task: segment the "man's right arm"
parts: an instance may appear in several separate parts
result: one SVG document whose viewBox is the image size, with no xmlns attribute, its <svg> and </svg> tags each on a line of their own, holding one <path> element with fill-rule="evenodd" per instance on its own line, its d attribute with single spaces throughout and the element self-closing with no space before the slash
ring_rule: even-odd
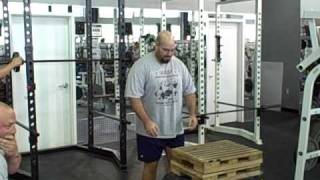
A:
<svg viewBox="0 0 320 180">
<path fill-rule="evenodd" d="M 22 159 L 21 155 L 18 153 L 14 155 L 7 158 L 8 164 L 8 170 L 9 174 L 13 174 L 16 173 L 20 166 Z"/>
<path fill-rule="evenodd" d="M 130 100 L 131 106 L 133 110 L 137 115 L 144 125 L 146 132 L 150 135 L 154 137 L 156 137 L 157 136 L 159 131 L 158 126 L 148 115 L 146 112 L 142 102 L 140 98 L 132 98 L 131 96 Z"/>
<path fill-rule="evenodd" d="M 7 161 L 8 169 L 9 174 L 13 174 L 19 169 L 21 162 L 21 156 L 18 150 L 17 142 L 16 141 L 15 136 L 11 135 L 9 135 L 3 138 L 0 138 L 0 148 L 5 151 L 5 156 Z"/>
<path fill-rule="evenodd" d="M 12 69 L 19 66 L 23 63 L 23 59 L 22 61 L 21 57 L 15 57 L 17 58 L 13 58 L 11 62 L 4 67 L 0 69 L 0 78 L 4 78 L 5 76 L 9 74 Z"/>
</svg>

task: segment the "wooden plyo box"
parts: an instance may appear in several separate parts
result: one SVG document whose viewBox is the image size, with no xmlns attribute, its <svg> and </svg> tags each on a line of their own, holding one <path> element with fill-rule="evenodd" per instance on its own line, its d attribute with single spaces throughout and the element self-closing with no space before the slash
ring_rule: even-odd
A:
<svg viewBox="0 0 320 180">
<path fill-rule="evenodd" d="M 262 156 L 262 151 L 243 145 L 227 140 L 218 141 L 199 145 L 185 147 L 181 147 L 173 149 L 172 159 L 170 163 L 172 172 L 178 175 L 186 175 L 190 176 L 194 180 L 211 180 L 234 179 L 244 179 L 249 177 L 258 176 L 262 174 L 260 168 L 263 161 Z"/>
</svg>

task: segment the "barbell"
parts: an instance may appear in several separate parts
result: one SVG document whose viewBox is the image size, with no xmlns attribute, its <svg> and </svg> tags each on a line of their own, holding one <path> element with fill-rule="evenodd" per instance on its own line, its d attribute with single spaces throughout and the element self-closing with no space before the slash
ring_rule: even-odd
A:
<svg viewBox="0 0 320 180">
<path fill-rule="evenodd" d="M 28 131 L 28 133 L 29 131 L 32 136 L 36 136 L 36 137 L 40 135 L 39 133 L 34 130 L 30 129 L 30 128 L 23 124 L 18 121 L 16 121 L 16 124 L 22 128 Z"/>
<path fill-rule="evenodd" d="M 48 59 L 44 60 L 34 60 L 30 62 L 34 63 L 52 63 L 69 62 L 85 63 L 92 62 L 106 62 L 115 61 L 119 60 L 119 58 L 115 58 L 113 59 L 93 59 L 89 60 L 85 59 L 60 59 L 46 60 Z M 0 59 L 0 65 L 2 65 L 10 63 L 12 61 L 6 60 L 1 60 L 1 57 Z M 28 61 L 23 60 L 23 63 L 25 63 Z"/>
<path fill-rule="evenodd" d="M 258 108 L 256 107 L 248 107 L 237 105 L 222 102 L 218 102 L 219 104 L 223 104 L 233 106 L 242 108 L 243 109 L 238 109 L 222 111 L 211 112 L 207 113 L 199 114 L 198 113 L 197 118 L 204 119 L 208 119 L 209 114 L 210 115 L 213 115 L 229 113 L 245 111 L 258 111 L 258 114 L 262 111 L 273 108 L 282 107 L 278 104 L 274 105 L 264 105 Z M 184 116 L 183 119 L 189 118 L 189 116 Z"/>
<path fill-rule="evenodd" d="M 112 58 L 114 59 L 90 59 L 92 60 L 84 59 L 53 59 L 33 60 L 29 62 L 36 63 L 53 63 L 70 62 L 84 63 L 93 62 L 107 62 L 118 61 L 121 59 L 117 58 Z M 10 63 L 12 59 L 8 60 L 8 59 L 2 56 L 1 58 L 0 56 L 0 65 L 2 65 Z M 17 52 L 14 52 L 12 58 L 18 57 L 21 55 Z M 126 61 L 130 60 L 129 58 L 125 58 L 122 60 Z M 18 66 L 16 70 L 15 68 L 15 71 L 19 71 L 19 67 Z M 28 61 L 23 60 L 23 63 L 25 63 Z"/>
</svg>

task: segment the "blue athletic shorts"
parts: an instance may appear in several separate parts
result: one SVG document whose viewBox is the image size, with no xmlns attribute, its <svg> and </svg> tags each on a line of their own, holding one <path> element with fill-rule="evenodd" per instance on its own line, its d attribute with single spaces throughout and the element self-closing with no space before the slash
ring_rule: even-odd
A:
<svg viewBox="0 0 320 180">
<path fill-rule="evenodd" d="M 141 161 L 145 162 L 149 162 L 158 161 L 161 157 L 163 150 L 167 147 L 173 148 L 181 146 L 184 146 L 184 134 L 178 135 L 174 138 L 162 139 L 164 138 L 155 138 L 144 136 L 137 134 L 137 143 L 138 159 Z"/>
</svg>

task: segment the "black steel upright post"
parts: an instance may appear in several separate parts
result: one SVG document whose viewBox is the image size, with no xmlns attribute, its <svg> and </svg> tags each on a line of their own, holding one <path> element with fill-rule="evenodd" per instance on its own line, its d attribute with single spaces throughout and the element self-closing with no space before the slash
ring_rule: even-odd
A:
<svg viewBox="0 0 320 180">
<path fill-rule="evenodd" d="M 30 10 L 30 0 L 25 0 L 23 1 L 24 5 L 24 19 L 25 37 L 26 71 L 27 84 L 28 110 L 29 126 L 31 130 L 29 135 L 30 147 L 31 169 L 31 175 L 33 180 L 38 180 L 39 178 L 38 154 L 37 137 L 32 134 L 31 131 L 37 132 L 36 123 L 36 109 L 35 94 L 35 90 L 36 86 L 34 82 L 34 71 L 33 56 L 32 33 L 31 8 Z"/>
<path fill-rule="evenodd" d="M 8 4 L 8 0 L 3 0 L 3 20 L 4 38 L 4 49 L 5 55 L 4 53 L 5 60 L 11 59 L 10 58 L 11 53 L 10 44 L 10 26 L 9 19 Z M 12 79 L 11 72 L 10 74 L 6 76 L 6 103 L 11 106 L 12 106 L 13 102 L 12 97 Z"/>
<path fill-rule="evenodd" d="M 86 0 L 86 34 L 87 62 L 87 73 L 88 93 L 87 97 L 88 107 L 88 147 L 89 149 L 93 147 L 94 145 L 94 132 L 93 113 L 93 91 L 92 72 L 92 1 L 90 0 Z"/>
<path fill-rule="evenodd" d="M 128 63 L 126 62 L 125 53 L 126 49 L 125 44 L 125 10 L 124 12 L 125 4 L 125 0 L 118 0 L 118 10 L 119 8 L 118 15 L 119 19 L 118 17 L 119 45 L 119 75 L 120 97 L 120 162 L 121 168 L 126 168 L 127 159 L 126 148 L 126 133 L 127 129 L 126 112 L 126 101 L 124 95 L 125 91 L 126 79 L 126 74 Z"/>
<path fill-rule="evenodd" d="M 221 55 L 221 36 L 217 35 L 215 36 L 216 40 L 216 61 L 219 62 L 222 60 Z"/>
</svg>

